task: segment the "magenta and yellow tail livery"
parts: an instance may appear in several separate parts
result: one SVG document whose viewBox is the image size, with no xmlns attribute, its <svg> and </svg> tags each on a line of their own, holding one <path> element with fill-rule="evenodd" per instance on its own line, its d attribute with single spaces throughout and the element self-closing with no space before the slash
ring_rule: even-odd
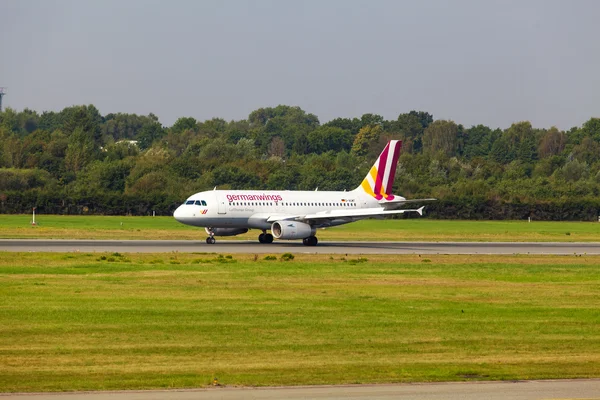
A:
<svg viewBox="0 0 600 400">
<path fill-rule="evenodd" d="M 387 145 L 378 158 L 361 184 L 361 188 L 368 194 L 379 200 L 384 199 L 389 200 L 393 200 L 392 188 L 395 178 L 396 168 L 402 145 L 402 141 L 392 140 Z"/>
</svg>

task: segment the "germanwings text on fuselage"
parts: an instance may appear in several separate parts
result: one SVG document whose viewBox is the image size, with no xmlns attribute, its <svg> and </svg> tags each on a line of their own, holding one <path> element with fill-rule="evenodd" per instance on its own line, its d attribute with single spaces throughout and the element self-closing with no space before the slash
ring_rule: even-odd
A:
<svg viewBox="0 0 600 400">
<path fill-rule="evenodd" d="M 236 201 L 251 201 L 255 200 L 264 201 L 282 201 L 283 199 L 281 195 L 270 195 L 264 194 L 260 195 L 248 194 L 226 194 L 226 197 L 229 202 Z"/>
</svg>

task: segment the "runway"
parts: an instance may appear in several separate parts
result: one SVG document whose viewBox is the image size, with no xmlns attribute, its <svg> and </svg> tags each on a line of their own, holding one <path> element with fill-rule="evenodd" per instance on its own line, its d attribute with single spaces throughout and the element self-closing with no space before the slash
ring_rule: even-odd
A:
<svg viewBox="0 0 600 400">
<path fill-rule="evenodd" d="M 539 381 L 501 382 L 448 383 L 381 385 L 357 385 L 269 388 L 214 388 L 191 390 L 103 392 L 76 393 L 0 394 L 0 398 L 15 400 L 163 400 L 196 400 L 213 399 L 230 400 L 247 399 L 264 400 L 287 399 L 307 399 L 334 400 L 349 398 L 357 400 L 388 400 L 400 398 L 404 400 L 526 400 L 571 399 L 600 399 L 600 380 L 561 380 Z"/>
<path fill-rule="evenodd" d="M 299 241 L 280 241 L 269 244 L 263 244 L 253 241 L 218 240 L 216 244 L 209 245 L 202 241 L 164 240 L 90 240 L 0 239 L 0 251 L 47 252 L 116 252 L 142 253 L 157 252 L 240 253 L 254 253 L 261 254 L 274 253 L 349 254 L 544 254 L 567 255 L 577 254 L 600 255 L 600 243 L 532 242 L 527 243 L 505 242 L 372 242 L 365 241 L 357 242 L 323 242 L 313 247 L 305 246 Z"/>
</svg>

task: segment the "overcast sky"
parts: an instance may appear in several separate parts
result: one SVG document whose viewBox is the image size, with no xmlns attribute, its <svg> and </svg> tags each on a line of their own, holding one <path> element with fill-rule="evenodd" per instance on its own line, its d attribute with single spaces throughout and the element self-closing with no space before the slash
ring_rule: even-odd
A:
<svg viewBox="0 0 600 400">
<path fill-rule="evenodd" d="M 178 117 L 244 119 L 257 108 L 281 104 L 296 105 L 326 121 L 338 117 L 358 117 L 365 113 L 377 113 L 389 120 L 413 109 L 431 112 L 436 119 L 450 119 L 468 126 L 478 124 L 506 128 L 514 121 L 529 120 L 538 128 L 556 126 L 566 130 L 600 114 L 600 1 L 507 0 L 501 1 L 428 1 L 276 0 L 272 1 L 128 0 L 0 0 L 0 86 L 8 87 L 3 105 L 17 109 L 56 110 L 75 104 L 95 104 L 101 112 L 154 113 L 169 127 Z"/>
</svg>

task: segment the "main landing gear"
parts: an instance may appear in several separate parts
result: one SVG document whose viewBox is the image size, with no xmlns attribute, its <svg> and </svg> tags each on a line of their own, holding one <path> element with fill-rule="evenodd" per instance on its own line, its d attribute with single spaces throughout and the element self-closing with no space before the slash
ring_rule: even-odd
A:
<svg viewBox="0 0 600 400">
<path fill-rule="evenodd" d="M 263 244 L 268 244 L 273 242 L 274 238 L 272 234 L 269 234 L 265 232 L 267 231 L 262 231 L 264 232 L 260 234 L 258 238 L 259 242 Z"/>
<path fill-rule="evenodd" d="M 308 237 L 303 239 L 303 244 L 307 246 L 316 246 L 318 242 L 318 240 L 316 236 L 310 236 Z"/>
<path fill-rule="evenodd" d="M 215 244 L 216 242 L 215 238 L 214 237 L 214 233 L 212 228 L 207 228 L 207 232 L 208 232 L 210 236 L 206 238 L 206 243 L 209 244 Z"/>
</svg>

